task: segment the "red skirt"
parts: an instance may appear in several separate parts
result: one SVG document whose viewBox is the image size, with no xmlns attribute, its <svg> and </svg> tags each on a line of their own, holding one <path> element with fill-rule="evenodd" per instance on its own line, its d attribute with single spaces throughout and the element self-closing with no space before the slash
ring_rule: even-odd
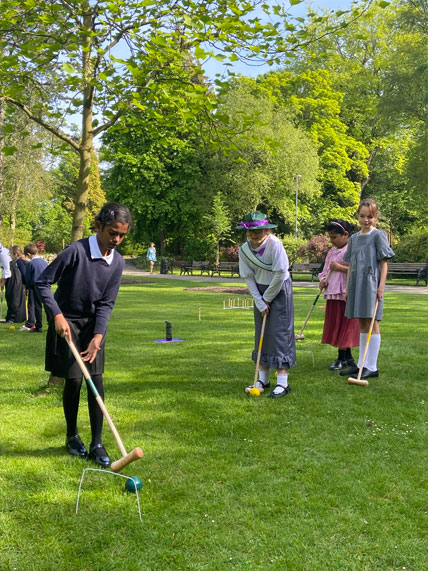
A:
<svg viewBox="0 0 428 571">
<path fill-rule="evenodd" d="M 344 314 L 345 312 L 346 302 L 341 300 L 327 300 L 323 333 L 321 343 L 341 348 L 359 347 L 360 336 L 359 319 L 348 319 Z"/>
</svg>

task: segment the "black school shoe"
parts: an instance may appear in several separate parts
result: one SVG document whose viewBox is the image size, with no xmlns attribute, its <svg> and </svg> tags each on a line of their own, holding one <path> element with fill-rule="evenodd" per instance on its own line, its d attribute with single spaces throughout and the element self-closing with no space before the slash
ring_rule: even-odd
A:
<svg viewBox="0 0 428 571">
<path fill-rule="evenodd" d="M 368 368 L 363 368 L 362 372 L 361 379 L 365 379 L 379 376 L 379 374 L 378 370 L 373 371 L 366 369 Z"/>
<path fill-rule="evenodd" d="M 92 460 L 99 466 L 105 468 L 110 465 L 111 461 L 103 445 L 104 444 L 98 444 L 92 445 L 91 443 L 90 450 L 88 456 L 87 455 L 88 460 Z"/>
<path fill-rule="evenodd" d="M 350 376 L 358 374 L 359 370 L 359 368 L 355 363 L 349 367 L 345 369 L 341 370 L 339 374 L 342 376 Z"/>
<path fill-rule="evenodd" d="M 343 361 L 339 359 L 337 359 L 329 366 L 329 370 L 341 370 L 349 366 L 347 360 Z"/>
<path fill-rule="evenodd" d="M 269 395 L 268 398 L 276 399 L 279 398 L 286 396 L 290 391 L 291 393 L 291 388 L 289 385 L 286 387 L 282 387 L 281 385 L 277 385 L 275 386 L 280 386 L 282 390 L 280 392 L 276 392 L 276 394 L 273 390 Z"/>
<path fill-rule="evenodd" d="M 66 438 L 66 449 L 69 454 L 83 458 L 87 458 L 87 449 L 77 433 L 76 435 Z"/>
</svg>

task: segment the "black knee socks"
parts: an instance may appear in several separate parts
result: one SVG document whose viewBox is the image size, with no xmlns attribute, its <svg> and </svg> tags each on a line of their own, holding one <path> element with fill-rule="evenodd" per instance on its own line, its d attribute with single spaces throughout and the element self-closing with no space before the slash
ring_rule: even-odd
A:
<svg viewBox="0 0 428 571">
<path fill-rule="evenodd" d="M 63 404 L 64 412 L 67 428 L 67 437 L 75 436 L 78 432 L 77 427 L 77 420 L 82 380 L 81 378 L 73 378 L 71 379 L 66 379 L 63 395 Z M 88 406 L 91 426 L 92 440 L 91 444 L 93 445 L 101 443 L 101 438 L 103 422 L 103 414 L 90 387 L 87 387 L 88 395 Z M 102 380 L 102 375 L 94 375 L 91 378 L 100 396 L 104 401 L 104 392 Z"/>
<path fill-rule="evenodd" d="M 345 349 L 339 349 L 338 352 L 338 360 L 345 361 L 353 359 L 350 347 Z"/>
<path fill-rule="evenodd" d="M 63 395 L 63 406 L 67 429 L 67 437 L 75 436 L 78 432 L 77 427 L 77 419 L 79 404 L 81 386 L 82 382 L 82 378 L 65 379 L 65 383 Z"/>
</svg>

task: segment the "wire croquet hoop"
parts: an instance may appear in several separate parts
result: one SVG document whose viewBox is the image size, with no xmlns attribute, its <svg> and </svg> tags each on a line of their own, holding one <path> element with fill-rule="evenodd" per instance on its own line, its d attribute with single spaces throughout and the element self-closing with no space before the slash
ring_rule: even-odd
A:
<svg viewBox="0 0 428 571">
<path fill-rule="evenodd" d="M 132 477 L 130 477 L 117 473 L 108 470 L 92 468 L 85 468 L 82 473 L 80 480 L 77 498 L 76 504 L 76 508 L 75 513 L 78 513 L 81 490 L 85 473 L 89 471 L 100 472 L 104 474 L 109 474 L 114 476 L 118 476 L 124 478 L 128 480 L 132 480 Z M 137 506 L 139 515 L 140 522 L 142 522 L 142 518 L 141 513 L 139 497 L 138 489 L 135 485 L 135 490 L 137 502 Z"/>
</svg>

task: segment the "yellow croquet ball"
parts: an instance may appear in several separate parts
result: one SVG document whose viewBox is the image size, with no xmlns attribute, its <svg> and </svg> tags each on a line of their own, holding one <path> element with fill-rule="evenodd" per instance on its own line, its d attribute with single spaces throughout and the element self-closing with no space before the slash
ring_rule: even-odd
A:
<svg viewBox="0 0 428 571">
<path fill-rule="evenodd" d="M 9 330 L 15 330 L 15 326 L 13 325 L 12 324 L 9 328 Z"/>
<path fill-rule="evenodd" d="M 259 389 L 254 387 L 250 389 L 249 394 L 252 396 L 259 397 L 261 394 Z"/>
</svg>

